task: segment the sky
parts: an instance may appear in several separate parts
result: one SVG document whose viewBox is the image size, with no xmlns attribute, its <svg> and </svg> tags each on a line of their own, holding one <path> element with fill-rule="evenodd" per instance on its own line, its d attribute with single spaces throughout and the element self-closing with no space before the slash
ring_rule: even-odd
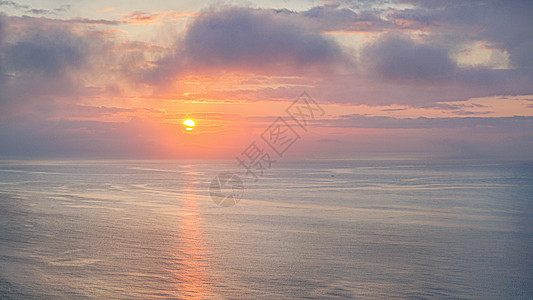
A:
<svg viewBox="0 0 533 300">
<path fill-rule="evenodd" d="M 533 159 L 533 8 L 533 1 L 368 0 L 356 1 L 151 1 L 46 1 L 0 0 L 0 159 L 206 159 L 235 158 L 256 141 L 267 151 L 273 151 L 262 137 L 278 117 L 283 117 L 300 137 L 283 155 L 295 159 L 438 158 Z M 289 117 L 287 109 L 305 91 L 323 111 L 302 127 Z M 195 130 L 185 131 L 182 122 L 189 118 L 196 122 Z"/>
</svg>

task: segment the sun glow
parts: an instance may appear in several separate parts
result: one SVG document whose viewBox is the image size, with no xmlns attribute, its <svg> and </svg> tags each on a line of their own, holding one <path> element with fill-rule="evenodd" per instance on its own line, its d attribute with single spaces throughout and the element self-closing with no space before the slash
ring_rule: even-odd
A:
<svg viewBox="0 0 533 300">
<path fill-rule="evenodd" d="M 193 121 L 194 120 L 188 119 L 184 121 L 183 124 L 186 128 L 185 129 L 189 131 L 193 130 L 195 126 L 195 122 Z"/>
</svg>

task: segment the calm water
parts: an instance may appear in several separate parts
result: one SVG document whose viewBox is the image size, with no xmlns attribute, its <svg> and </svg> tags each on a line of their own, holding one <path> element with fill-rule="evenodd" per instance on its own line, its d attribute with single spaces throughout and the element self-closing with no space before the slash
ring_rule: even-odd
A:
<svg viewBox="0 0 533 300">
<path fill-rule="evenodd" d="M 208 183 L 219 172 L 236 170 L 234 162 L 168 162 L 0 162 L 0 298 L 172 298 L 259 299 L 302 298 L 314 299 L 335 298 L 533 298 L 533 162 L 435 162 L 317 161 L 301 163 L 279 162 L 257 183 L 245 181 L 244 199 L 234 207 L 219 207 L 209 198 Z"/>
</svg>

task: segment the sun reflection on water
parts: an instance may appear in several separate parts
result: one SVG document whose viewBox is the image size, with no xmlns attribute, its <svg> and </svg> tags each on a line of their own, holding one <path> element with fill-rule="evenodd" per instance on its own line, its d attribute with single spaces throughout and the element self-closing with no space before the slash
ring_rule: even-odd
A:
<svg viewBox="0 0 533 300">
<path fill-rule="evenodd" d="M 187 171 L 189 180 L 186 185 L 185 196 L 185 200 L 183 203 L 183 211 L 180 222 L 180 233 L 175 254 L 175 260 L 181 265 L 175 272 L 178 285 L 177 289 L 177 293 L 180 298 L 205 298 L 213 295 L 212 291 L 209 286 L 209 263 L 207 257 L 208 252 L 206 246 L 202 224 L 202 220 L 199 208 L 198 198 L 194 193 L 194 185 L 198 185 L 197 174 L 193 169 Z"/>
</svg>

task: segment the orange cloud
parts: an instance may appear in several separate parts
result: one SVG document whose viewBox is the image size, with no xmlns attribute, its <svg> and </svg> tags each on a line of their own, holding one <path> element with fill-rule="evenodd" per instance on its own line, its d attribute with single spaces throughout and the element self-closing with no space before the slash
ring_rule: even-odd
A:
<svg viewBox="0 0 533 300">
<path fill-rule="evenodd" d="M 185 11 L 177 12 L 178 11 L 151 12 L 135 11 L 128 13 L 122 15 L 126 16 L 121 20 L 122 23 L 133 24 L 159 24 L 172 21 L 181 20 L 188 20 L 194 17 L 198 14 L 197 13 Z"/>
</svg>

